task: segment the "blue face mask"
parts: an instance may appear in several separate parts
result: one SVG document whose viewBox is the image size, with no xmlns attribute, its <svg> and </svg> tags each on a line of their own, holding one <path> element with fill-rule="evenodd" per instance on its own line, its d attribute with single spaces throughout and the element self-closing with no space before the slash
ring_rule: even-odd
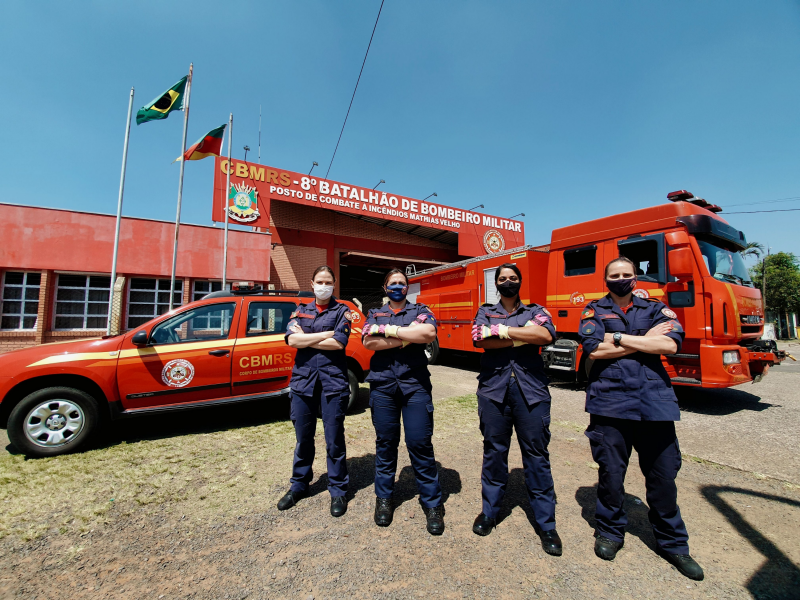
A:
<svg viewBox="0 0 800 600">
<path fill-rule="evenodd" d="M 385 287 L 389 299 L 396 302 L 399 302 L 405 299 L 408 291 L 408 286 L 404 284 L 391 284 Z"/>
</svg>

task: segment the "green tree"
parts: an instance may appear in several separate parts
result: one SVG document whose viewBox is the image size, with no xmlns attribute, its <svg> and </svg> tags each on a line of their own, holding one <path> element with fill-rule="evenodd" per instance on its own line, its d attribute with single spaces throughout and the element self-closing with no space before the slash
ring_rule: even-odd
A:
<svg viewBox="0 0 800 600">
<path fill-rule="evenodd" d="M 794 312 L 800 311 L 800 260 L 792 253 L 779 252 L 775 254 L 768 255 L 764 261 L 760 261 L 750 269 L 751 276 L 756 287 L 762 291 L 764 266 L 766 262 L 766 284 L 767 292 L 766 299 L 768 308 L 783 313 L 787 311 Z"/>
<path fill-rule="evenodd" d="M 744 249 L 740 251 L 740 255 L 744 258 L 751 256 L 755 257 L 757 259 L 761 257 L 765 250 L 764 245 L 758 242 L 748 242 Z"/>
</svg>

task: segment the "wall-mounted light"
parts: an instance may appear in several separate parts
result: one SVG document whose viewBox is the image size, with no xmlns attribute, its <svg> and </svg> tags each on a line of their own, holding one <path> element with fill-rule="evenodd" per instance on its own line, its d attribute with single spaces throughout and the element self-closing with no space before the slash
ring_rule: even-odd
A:
<svg viewBox="0 0 800 600">
<path fill-rule="evenodd" d="M 377 185 L 372 188 L 375 189 L 380 185 L 386 182 L 382 178 Z"/>
<path fill-rule="evenodd" d="M 519 213 L 511 217 L 508 218 L 511 219 L 512 219 L 518 216 L 520 216 L 524 217 L 525 215 L 525 213 Z"/>
<path fill-rule="evenodd" d="M 310 175 L 313 170 L 313 169 L 315 166 L 319 166 L 318 162 L 314 161 L 310 170 L 308 174 Z"/>
<path fill-rule="evenodd" d="M 484 208 L 484 205 L 482 204 L 477 205 L 477 206 L 470 209 L 469 210 L 471 211 L 476 209 L 477 208 Z"/>
<path fill-rule="evenodd" d="M 434 197 L 438 197 L 437 193 L 435 192 L 433 193 L 427 197 L 423 199 L 423 201 L 428 199 L 429 198 L 433 196 Z"/>
<path fill-rule="evenodd" d="M 245 152 L 244 159 L 245 163 L 246 162 L 247 152 L 250 151 L 250 147 L 246 145 L 243 148 Z"/>
</svg>

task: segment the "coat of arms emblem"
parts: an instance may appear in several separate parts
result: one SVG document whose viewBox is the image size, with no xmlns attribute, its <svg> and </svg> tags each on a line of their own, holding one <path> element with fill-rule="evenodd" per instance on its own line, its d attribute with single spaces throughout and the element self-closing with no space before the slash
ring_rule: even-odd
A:
<svg viewBox="0 0 800 600">
<path fill-rule="evenodd" d="M 259 218 L 260 214 L 258 209 L 257 190 L 243 183 L 240 184 L 232 184 L 228 196 L 228 216 L 232 219 L 239 222 L 246 223 L 252 222 Z"/>
</svg>

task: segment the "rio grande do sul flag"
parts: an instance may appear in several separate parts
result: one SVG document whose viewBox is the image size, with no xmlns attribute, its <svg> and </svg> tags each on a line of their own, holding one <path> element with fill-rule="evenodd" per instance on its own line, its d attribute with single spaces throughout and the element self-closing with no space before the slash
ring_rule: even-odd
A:
<svg viewBox="0 0 800 600">
<path fill-rule="evenodd" d="M 166 119 L 171 112 L 183 109 L 184 97 L 188 76 L 185 76 L 173 86 L 148 104 L 143 107 L 137 112 L 136 119 L 137 125 L 154 120 Z"/>
<path fill-rule="evenodd" d="M 223 125 L 211 130 L 190 147 L 186 151 L 183 157 L 178 157 L 176 161 L 183 159 L 186 160 L 199 160 L 211 156 L 220 156 L 222 143 L 225 130 L 227 125 Z"/>
</svg>

